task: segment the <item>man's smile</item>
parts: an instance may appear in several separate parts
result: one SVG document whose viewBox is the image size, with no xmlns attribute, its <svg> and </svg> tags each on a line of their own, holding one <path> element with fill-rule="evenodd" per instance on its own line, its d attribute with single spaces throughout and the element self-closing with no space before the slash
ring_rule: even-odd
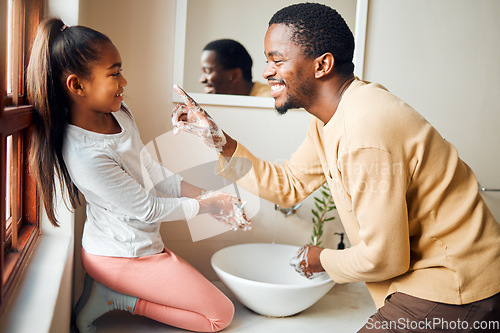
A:
<svg viewBox="0 0 500 333">
<path fill-rule="evenodd" d="M 271 87 L 271 96 L 274 98 L 276 98 L 281 92 L 285 87 L 285 84 L 281 81 L 268 80 L 268 83 Z"/>
</svg>

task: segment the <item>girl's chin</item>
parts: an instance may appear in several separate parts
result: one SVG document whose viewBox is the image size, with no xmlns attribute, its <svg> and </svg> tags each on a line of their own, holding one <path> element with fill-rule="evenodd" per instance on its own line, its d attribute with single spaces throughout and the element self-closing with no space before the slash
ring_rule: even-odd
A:
<svg viewBox="0 0 500 333">
<path fill-rule="evenodd" d="M 117 104 L 115 108 L 116 111 L 119 111 L 121 109 L 122 103 L 123 102 L 121 102 Z"/>
</svg>

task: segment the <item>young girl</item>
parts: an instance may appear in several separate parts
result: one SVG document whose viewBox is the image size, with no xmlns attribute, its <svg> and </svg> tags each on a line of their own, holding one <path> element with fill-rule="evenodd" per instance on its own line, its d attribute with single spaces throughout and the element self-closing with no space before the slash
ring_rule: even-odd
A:
<svg viewBox="0 0 500 333">
<path fill-rule="evenodd" d="M 191 266 L 164 247 L 159 232 L 160 222 L 191 218 L 199 214 L 208 213 L 232 227 L 246 229 L 249 225 L 242 213 L 238 199 L 234 196 L 219 192 L 204 194 L 201 189 L 187 183 L 152 160 L 142 143 L 132 115 L 123 102 L 123 92 L 127 82 L 121 73 L 122 62 L 118 51 L 107 36 L 92 29 L 80 26 L 67 27 L 61 20 L 52 18 L 41 23 L 32 50 L 27 73 L 28 96 L 34 107 L 34 133 L 31 152 L 31 167 L 37 181 L 48 217 L 52 224 L 58 225 L 54 210 L 55 176 L 67 193 L 73 209 L 79 202 L 78 191 L 85 195 L 87 215 L 83 233 L 82 263 L 87 273 L 84 290 L 76 308 L 76 323 L 80 332 L 96 332 L 94 321 L 108 311 L 118 309 L 145 316 L 164 323 L 193 331 L 210 332 L 222 330 L 231 322 L 235 309 L 228 298 Z"/>
</svg>

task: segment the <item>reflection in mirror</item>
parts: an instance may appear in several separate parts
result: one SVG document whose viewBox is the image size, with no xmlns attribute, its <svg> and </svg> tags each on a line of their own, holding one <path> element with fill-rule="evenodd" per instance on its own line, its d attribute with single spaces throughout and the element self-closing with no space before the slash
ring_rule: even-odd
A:
<svg viewBox="0 0 500 333">
<path fill-rule="evenodd" d="M 204 93 L 253 96 L 271 97 L 271 90 L 269 85 L 257 81 L 253 81 L 252 72 L 253 60 L 244 46 L 240 43 L 232 39 L 218 39 L 208 43 L 203 49 L 201 55 L 201 75 L 199 81 L 204 86 Z"/>
<path fill-rule="evenodd" d="M 262 76 L 265 67 L 264 44 L 264 38 L 268 25 L 268 21 L 276 11 L 291 4 L 306 1 L 278 0 L 254 0 L 250 2 L 227 0 L 177 0 L 175 53 L 174 62 L 174 84 L 180 84 L 194 98 L 201 104 L 210 104 L 274 108 L 274 100 L 269 97 L 255 97 L 231 95 L 209 94 L 204 94 L 204 88 L 200 81 L 201 71 L 201 58 L 204 46 L 211 41 L 224 38 L 234 39 L 244 45 L 253 60 L 252 75 L 253 80 L 266 84 Z M 362 2 L 366 4 L 368 0 L 318 0 L 317 2 L 333 7 L 342 15 L 353 32 L 357 32 L 354 24 L 360 19 L 356 17 L 356 3 Z M 180 101 L 177 95 L 173 93 L 173 101 Z M 356 46 L 360 45 L 357 34 L 355 34 Z"/>
</svg>

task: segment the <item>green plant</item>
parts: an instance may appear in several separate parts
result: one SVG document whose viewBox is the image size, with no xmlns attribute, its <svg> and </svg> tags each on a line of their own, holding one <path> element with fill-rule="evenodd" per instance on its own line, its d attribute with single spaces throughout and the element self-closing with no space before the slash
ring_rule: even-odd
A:
<svg viewBox="0 0 500 333">
<path fill-rule="evenodd" d="M 320 189 L 321 197 L 314 197 L 314 202 L 316 209 L 312 208 L 313 218 L 312 216 L 313 228 L 313 232 L 311 236 L 311 245 L 320 245 L 321 241 L 320 239 L 323 234 L 323 226 L 325 222 L 335 219 L 335 216 L 329 216 L 329 212 L 330 212 L 334 209 L 336 209 L 331 192 L 326 182 Z"/>
</svg>

